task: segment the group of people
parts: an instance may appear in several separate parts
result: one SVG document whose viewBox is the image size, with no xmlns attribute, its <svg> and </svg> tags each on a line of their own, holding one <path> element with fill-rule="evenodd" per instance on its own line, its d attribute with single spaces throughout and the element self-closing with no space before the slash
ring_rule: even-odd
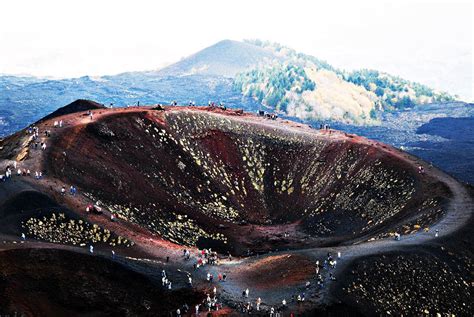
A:
<svg viewBox="0 0 474 317">
<path fill-rule="evenodd" d="M 208 107 L 213 108 L 218 108 L 225 111 L 226 110 L 227 110 L 226 106 L 221 102 L 218 103 L 218 104 L 213 101 L 209 101 L 208 103 Z"/>
<path fill-rule="evenodd" d="M 13 166 L 9 165 L 5 168 L 5 173 L 0 175 L 0 180 L 5 181 L 11 178 L 14 172 L 15 172 L 17 176 L 31 176 L 32 174 L 30 169 L 26 168 L 22 169 L 18 167 L 18 162 L 14 160 Z M 46 150 L 46 142 L 40 141 L 42 142 L 36 142 L 39 138 L 39 128 L 36 126 L 29 126 L 26 131 L 27 134 L 31 136 L 31 140 L 33 141 L 30 146 L 34 147 L 35 150 L 39 146 L 42 150 Z M 35 179 L 42 179 L 43 175 L 42 171 L 35 171 Z M 50 132 L 45 130 L 45 136 L 48 137 L 50 136 Z M 61 123 L 62 126 L 62 120 Z"/>
<path fill-rule="evenodd" d="M 205 302 L 208 312 L 213 311 L 217 311 L 222 308 L 222 304 L 218 302 L 217 294 L 217 290 L 215 286 L 213 289 L 213 295 L 211 298 L 210 294 L 207 294 L 206 297 Z"/>
<path fill-rule="evenodd" d="M 217 311 L 222 308 L 222 303 L 218 302 L 217 285 L 212 283 L 216 281 L 212 272 L 206 272 L 206 281 L 212 286 L 212 292 L 206 295 L 205 299 L 202 303 L 195 306 L 195 310 L 196 316 L 199 316 L 199 312 L 201 308 L 208 312 Z M 196 261 L 193 265 L 195 271 L 206 264 L 213 265 L 217 265 L 219 261 L 217 253 L 210 248 L 208 249 L 203 249 L 198 251 Z M 162 270 L 162 281 L 163 287 L 170 289 L 170 282 L 167 278 L 165 270 Z M 185 248 L 182 251 L 182 256 L 186 261 L 191 259 L 191 253 L 189 249 Z M 227 273 L 219 273 L 217 276 L 217 282 L 225 282 L 227 279 Z M 189 287 L 193 287 L 193 279 L 191 273 L 188 273 L 188 281 L 187 283 Z M 177 316 L 179 316 L 184 313 L 182 308 L 179 308 L 175 311 Z M 229 255 L 229 259 L 231 259 L 230 254 Z"/>
<path fill-rule="evenodd" d="M 214 265 L 218 265 L 220 260 L 217 254 L 217 252 L 212 251 L 212 249 L 208 248 L 210 249 L 204 249 L 199 252 L 197 261 L 193 264 L 194 270 L 198 269 L 205 264 Z M 189 259 L 190 255 L 188 250 L 183 250 L 184 255 L 185 259 Z"/>
<path fill-rule="evenodd" d="M 280 317 L 283 310 L 287 309 L 286 308 L 287 303 L 285 299 L 283 299 L 280 306 L 276 307 L 276 308 L 272 306 L 272 307 L 269 308 L 269 313 L 271 317 Z M 249 301 L 245 302 L 247 303 L 243 303 L 239 304 L 239 310 L 241 313 L 248 314 L 252 314 L 254 308 L 253 304 Z M 262 300 L 259 296 L 256 300 L 255 306 L 255 310 L 258 312 L 262 311 L 261 310 Z"/>
<path fill-rule="evenodd" d="M 227 279 L 227 274 L 225 273 L 219 273 L 217 279 L 218 277 L 218 282 L 225 282 Z M 214 275 L 212 273 L 208 272 L 206 278 L 206 280 L 210 283 L 212 283 L 214 280 Z"/>
<path fill-rule="evenodd" d="M 326 258 L 321 263 L 318 259 L 316 262 L 316 281 L 319 288 L 323 288 L 325 280 L 321 270 L 332 270 L 336 268 L 338 260 L 341 258 L 341 252 L 338 252 L 334 255 L 329 251 Z M 245 288 L 242 292 L 242 297 L 243 301 L 239 304 L 239 312 L 251 314 L 255 310 L 259 313 L 262 309 L 262 299 L 259 297 L 253 302 L 249 300 L 250 296 L 250 288 Z M 218 301 L 217 292 L 217 287 L 213 286 L 211 294 L 207 294 L 206 298 L 203 304 L 207 309 L 207 312 L 220 310 L 221 306 Z M 201 265 L 209 262 L 209 258 L 218 255 L 210 249 L 199 250 L 197 263 Z M 306 293 L 311 287 L 311 282 L 307 281 L 304 288 L 301 293 L 297 293 L 291 297 L 292 302 L 301 303 L 306 302 Z M 281 314 L 287 307 L 287 302 L 284 298 L 277 307 L 268 307 L 268 311 L 272 317 L 282 316 Z M 164 287 L 171 290 L 171 282 L 167 279 L 165 271 L 163 269 L 162 278 L 162 282 Z M 206 276 L 207 283 L 211 284 L 215 281 L 212 273 L 208 272 Z M 190 257 L 190 251 L 187 249 L 183 249 L 183 257 L 188 261 Z M 225 281 L 227 277 L 225 273 L 223 274 L 218 274 L 218 282 Z M 193 280 L 190 273 L 188 276 L 188 285 L 193 288 Z M 328 272 L 328 280 L 333 281 L 336 279 L 332 272 Z M 196 315 L 199 316 L 199 312 L 201 305 L 196 305 Z M 180 316 L 178 312 L 182 312 L 179 308 L 175 313 Z"/>
<path fill-rule="evenodd" d="M 319 260 L 316 261 L 316 277 L 317 285 L 321 288 L 323 288 L 324 284 L 324 279 L 321 273 L 321 270 L 326 268 L 335 269 L 337 264 L 337 261 L 330 252 L 328 252 L 327 257 L 321 265 Z M 336 280 L 336 279 L 332 272 L 329 272 L 329 280 L 333 280 L 332 281 Z M 337 259 L 341 258 L 341 252 L 337 252 Z M 306 287 L 309 288 L 309 282 L 307 282 Z"/>
<path fill-rule="evenodd" d="M 163 269 L 161 274 L 162 278 L 162 286 L 166 289 L 171 290 L 172 288 L 172 283 L 168 278 L 166 271 Z"/>
<path fill-rule="evenodd" d="M 77 193 L 77 188 L 75 186 L 71 185 L 69 189 L 69 194 L 73 196 L 75 196 Z M 66 190 L 65 186 L 62 186 L 61 191 L 61 195 L 65 196 L 64 195 L 66 194 Z"/>
<path fill-rule="evenodd" d="M 257 112 L 258 116 L 273 120 L 276 120 L 278 117 L 278 115 L 274 113 L 267 113 L 263 110 L 260 110 Z"/>
<path fill-rule="evenodd" d="M 21 169 L 16 161 L 13 161 L 13 166 L 9 165 L 5 168 L 5 173 L 0 175 L 0 181 L 7 181 L 7 180 L 12 178 L 13 172 L 14 171 L 16 171 L 16 175 L 19 176 L 31 176 L 31 172 L 30 169 L 25 168 Z M 35 179 L 40 179 L 43 177 L 43 173 L 40 171 L 35 171 Z"/>
<path fill-rule="evenodd" d="M 29 128 L 28 126 L 27 133 L 30 135 L 32 135 L 32 138 L 34 141 L 38 139 L 39 137 L 39 128 L 35 126 L 30 126 Z"/>
<path fill-rule="evenodd" d="M 421 165 L 419 165 L 418 168 L 418 173 L 420 174 L 424 174 L 425 172 L 424 167 Z"/>
<path fill-rule="evenodd" d="M 60 121 L 54 121 L 53 126 L 56 127 L 62 128 L 63 126 L 63 120 L 58 120 Z"/>
<path fill-rule="evenodd" d="M 222 308 L 222 304 L 218 300 L 217 292 L 217 288 L 215 285 L 212 290 L 212 296 L 210 293 L 206 294 L 206 298 L 202 303 L 195 306 L 195 312 L 196 316 L 199 316 L 201 306 L 207 307 L 205 308 L 208 311 L 206 312 L 217 311 Z M 165 270 L 163 268 L 162 273 L 162 286 L 166 289 L 171 290 L 171 282 L 168 278 Z M 176 309 L 176 316 L 181 316 L 181 314 L 187 313 L 188 309 L 187 303 L 180 308 Z M 193 288 L 193 280 L 191 274 L 188 274 L 188 285 Z M 210 284 L 213 282 L 212 274 L 207 273 L 207 280 Z M 183 253 L 184 257 L 188 256 L 188 250 L 184 250 Z M 225 279 L 221 275 L 218 280 Z"/>
</svg>

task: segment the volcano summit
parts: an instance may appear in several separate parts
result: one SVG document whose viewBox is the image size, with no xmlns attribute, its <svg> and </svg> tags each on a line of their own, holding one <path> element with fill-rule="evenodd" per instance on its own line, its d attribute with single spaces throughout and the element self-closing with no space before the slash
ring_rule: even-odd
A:
<svg viewBox="0 0 474 317">
<path fill-rule="evenodd" d="M 0 314 L 53 315 L 188 315 L 197 313 L 229 314 L 248 313 L 267 315 L 281 311 L 284 315 L 321 313 L 330 314 L 444 314 L 467 315 L 472 312 L 470 268 L 472 264 L 472 190 L 436 168 L 408 154 L 381 143 L 331 129 L 316 129 L 290 121 L 216 107 L 135 107 L 110 109 L 82 99 L 71 104 L 1 141 L 2 170 L 7 172 L 0 184 L 0 251 Z"/>
</svg>

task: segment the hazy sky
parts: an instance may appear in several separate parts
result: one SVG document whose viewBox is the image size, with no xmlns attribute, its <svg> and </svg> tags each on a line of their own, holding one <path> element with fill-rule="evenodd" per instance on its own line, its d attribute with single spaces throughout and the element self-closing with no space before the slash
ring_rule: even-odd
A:
<svg viewBox="0 0 474 317">
<path fill-rule="evenodd" d="M 261 1 L 256 0 L 208 1 L 154 1 L 86 0 L 78 1 L 28 0 L 0 1 L 0 73 L 60 77 L 113 74 L 126 71 L 157 69 L 224 39 L 240 40 L 250 38 L 275 41 L 326 60 L 335 66 L 346 69 L 371 68 L 382 70 L 461 95 L 467 99 L 473 99 L 473 5 L 468 1 L 359 1 Z"/>
</svg>

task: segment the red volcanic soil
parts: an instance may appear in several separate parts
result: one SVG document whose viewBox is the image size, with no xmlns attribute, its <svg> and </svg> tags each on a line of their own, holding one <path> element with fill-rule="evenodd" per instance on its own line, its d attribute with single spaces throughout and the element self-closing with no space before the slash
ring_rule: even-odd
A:
<svg viewBox="0 0 474 317">
<path fill-rule="evenodd" d="M 12 179 L 0 183 L 0 288 L 0 315 L 17 311 L 30 315 L 164 315 L 187 303 L 191 308 L 216 286 L 219 299 L 226 307 L 215 314 L 234 314 L 240 303 L 263 298 L 262 310 L 266 315 L 272 307 L 279 307 L 283 298 L 289 299 L 305 291 L 309 299 L 303 304 L 290 302 L 284 313 L 336 315 L 359 311 L 371 313 L 358 306 L 383 307 L 376 302 L 387 297 L 365 296 L 364 291 L 344 292 L 354 280 L 376 290 L 378 286 L 365 279 L 365 273 L 376 262 L 380 252 L 401 252 L 405 247 L 414 250 L 434 240 L 434 227 L 443 235 L 451 234 L 468 222 L 472 212 L 472 192 L 447 175 L 416 158 L 384 144 L 334 130 L 317 130 L 290 121 L 269 119 L 238 111 L 206 107 L 143 107 L 108 109 L 88 101 L 77 101 L 35 124 L 41 132 L 37 141 L 24 130 L 0 141 L 0 167 L 5 169 L 16 161 L 21 169 L 43 172 L 43 179 L 14 175 Z M 58 212 L 68 218 L 57 226 L 83 229 L 78 223 L 89 222 L 92 233 L 114 238 L 113 243 L 95 240 L 73 246 L 74 232 L 63 240 L 55 238 L 56 227 L 45 227 Z M 335 269 L 321 269 L 327 288 L 316 287 L 314 262 L 324 263 L 327 252 L 342 251 L 343 256 Z M 220 253 L 220 264 L 193 269 L 200 248 L 210 248 Z M 160 272 L 165 268 L 177 291 L 166 292 L 162 286 Z M 31 218 L 42 225 L 28 231 L 25 243 L 16 243 Z M 228 275 L 228 281 L 211 283 L 206 280 L 207 272 L 216 276 L 224 272 Z M 102 214 L 87 213 L 84 208 L 90 204 L 100 205 Z M 60 194 L 62 185 L 68 190 L 71 185 L 78 188 L 78 195 Z M 96 246 L 95 256 L 84 255 L 84 245 Z M 328 281 L 329 273 L 345 275 L 336 282 Z M 396 290 L 411 287 L 387 279 Z M 241 298 L 241 290 L 251 288 L 251 299 Z M 118 245 L 118 236 L 134 243 L 128 246 Z M 188 262 L 181 256 L 184 248 L 192 252 Z M 116 262 L 109 259 L 112 249 L 121 256 Z M 35 142 L 46 142 L 46 151 L 35 148 Z M 390 238 L 396 231 L 404 236 L 400 242 Z M 463 256 L 463 266 L 472 259 L 472 252 Z M 448 307 L 449 300 L 443 297 L 438 307 Z M 425 262 L 423 257 L 413 259 L 411 266 Z M 54 127 L 53 121 L 63 120 L 64 128 Z M 357 266 L 358 261 L 372 255 L 369 262 Z M 187 285 L 189 275 L 193 278 L 193 289 Z M 403 306 L 406 314 L 419 313 L 408 308 Z M 304 286 L 307 280 L 312 282 L 309 291 Z M 424 166 L 425 173 L 418 173 L 418 166 Z M 391 274 L 381 270 L 381 279 Z M 451 244 L 462 239 L 457 234 Z M 437 269 L 425 274 L 432 277 Z M 230 252 L 234 260 L 226 259 Z M 415 289 L 413 294 L 425 294 Z"/>
<path fill-rule="evenodd" d="M 249 284 L 251 283 L 256 290 L 269 290 L 284 286 L 285 287 L 293 287 L 297 285 L 304 285 L 306 281 L 311 280 L 315 272 L 314 263 L 307 258 L 296 254 L 282 254 L 265 257 L 263 260 L 256 261 L 247 266 L 241 274 L 241 284 Z M 284 285 L 282 285 L 282 281 L 284 281 Z"/>
</svg>

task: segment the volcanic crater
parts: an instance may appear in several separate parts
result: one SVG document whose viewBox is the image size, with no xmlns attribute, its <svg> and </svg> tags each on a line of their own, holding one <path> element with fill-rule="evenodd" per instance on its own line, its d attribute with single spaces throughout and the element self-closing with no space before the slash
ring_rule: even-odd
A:
<svg viewBox="0 0 474 317">
<path fill-rule="evenodd" d="M 291 123 L 282 124 L 241 113 L 194 107 L 162 111 L 138 109 L 121 113 L 105 113 L 94 122 L 67 128 L 54 138 L 47 160 L 46 168 L 52 176 L 77 186 L 95 200 L 100 200 L 108 209 L 170 241 L 189 246 L 210 247 L 219 251 L 237 254 L 265 252 L 273 250 L 340 244 L 392 233 L 398 225 L 409 219 L 420 220 L 419 225 L 429 225 L 430 217 L 422 221 L 423 215 L 442 213 L 442 205 L 449 192 L 438 181 L 420 175 L 413 164 L 408 163 L 401 153 L 391 148 L 355 136 L 328 130 L 314 130 Z"/>
<path fill-rule="evenodd" d="M 299 123 L 215 107 L 155 106 L 110 109 L 93 102 L 78 100 L 32 125 L 0 141 L 0 164 L 4 170 L 13 170 L 13 175 L 0 184 L 0 314 L 51 315 L 103 315 L 108 313 L 151 316 L 175 314 L 177 308 L 202 303 L 201 312 L 206 309 L 206 296 L 216 287 L 218 301 L 225 307 L 215 314 L 233 314 L 246 311 L 247 303 L 262 298 L 260 314 L 267 314 L 274 308 L 302 315 L 344 313 L 382 314 L 388 311 L 418 316 L 432 306 L 445 313 L 465 313 L 473 310 L 467 299 L 470 293 L 452 295 L 446 290 L 433 297 L 426 289 L 443 287 L 429 279 L 438 276 L 460 289 L 469 284 L 469 269 L 472 265 L 472 189 L 427 163 L 388 145 L 332 129 L 315 129 Z M 202 248 L 217 250 L 218 264 L 203 263 Z M 229 276 L 225 282 L 211 283 L 208 274 Z M 162 269 L 173 284 L 173 291 L 162 285 Z M 326 262 L 338 252 L 337 266 L 329 267 Z M 51 285 L 58 285 L 65 291 L 58 298 Z M 249 298 L 240 296 L 247 287 L 252 291 Z M 306 294 L 306 302 L 296 301 L 297 295 Z M 436 259 L 437 265 L 427 269 L 430 259 Z M 374 273 L 380 275 L 381 283 L 370 278 Z M 408 275 L 403 279 L 398 278 L 395 271 Z M 403 235 L 400 241 L 393 239 L 395 233 Z M 390 300 L 399 293 L 404 300 Z M 191 251 L 189 259 L 184 256 L 183 250 Z M 401 265 L 388 265 L 395 258 Z M 78 270 L 81 280 L 71 277 Z"/>
</svg>

